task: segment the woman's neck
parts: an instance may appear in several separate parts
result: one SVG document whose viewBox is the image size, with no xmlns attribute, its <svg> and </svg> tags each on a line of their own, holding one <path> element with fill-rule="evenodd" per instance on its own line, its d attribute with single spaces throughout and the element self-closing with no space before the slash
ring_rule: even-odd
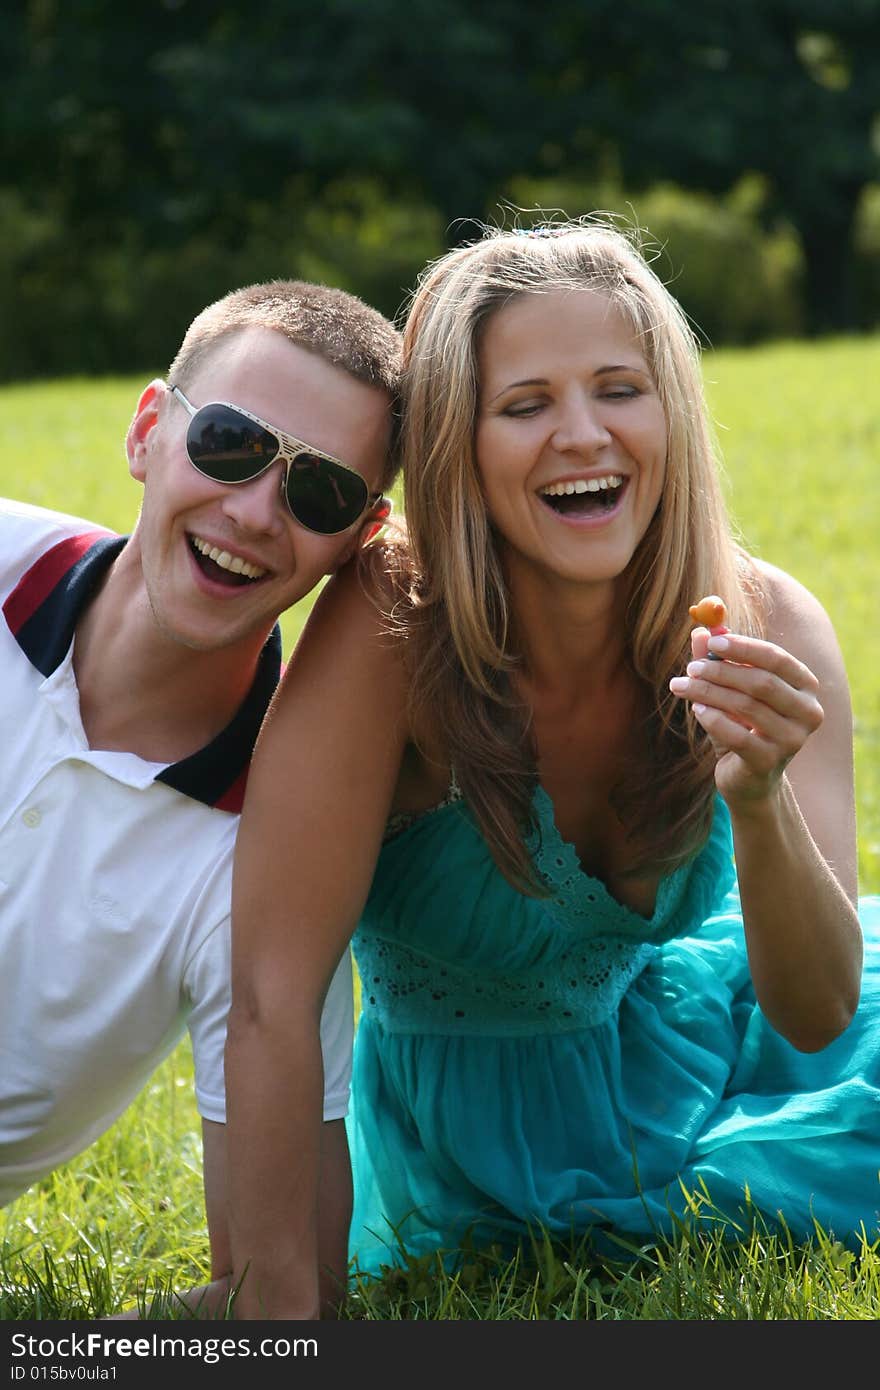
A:
<svg viewBox="0 0 880 1390">
<path fill-rule="evenodd" d="M 523 656 L 522 691 L 565 700 L 567 694 L 597 696 L 619 681 L 622 669 L 627 665 L 624 629 L 625 595 L 620 583 L 606 582 L 591 585 L 549 581 L 510 574 L 509 584 L 512 624 L 516 645 Z"/>
</svg>

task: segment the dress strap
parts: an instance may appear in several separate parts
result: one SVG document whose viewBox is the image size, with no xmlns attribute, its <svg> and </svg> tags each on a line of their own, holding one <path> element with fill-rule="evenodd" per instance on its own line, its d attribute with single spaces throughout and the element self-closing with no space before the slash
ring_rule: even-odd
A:
<svg viewBox="0 0 880 1390">
<path fill-rule="evenodd" d="M 382 843 L 384 844 L 400 835 L 410 827 L 413 823 L 438 811 L 449 805 L 462 800 L 462 793 L 456 778 L 453 767 L 450 774 L 450 782 L 446 793 L 440 801 L 422 811 L 412 812 L 399 812 L 392 815 L 387 821 Z"/>
</svg>

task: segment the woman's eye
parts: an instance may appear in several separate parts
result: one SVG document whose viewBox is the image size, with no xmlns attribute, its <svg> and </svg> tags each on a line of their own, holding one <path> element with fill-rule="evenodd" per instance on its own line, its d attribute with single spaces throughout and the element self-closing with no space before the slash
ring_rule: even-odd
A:
<svg viewBox="0 0 880 1390">
<path fill-rule="evenodd" d="M 541 404 L 537 402 L 530 402 L 526 403 L 517 403 L 506 408 L 503 413 L 511 417 L 527 417 L 536 414 L 541 408 Z"/>
<path fill-rule="evenodd" d="M 603 398 L 613 400 L 623 400 L 634 399 L 640 394 L 637 388 L 631 387 L 615 387 L 602 392 Z"/>
</svg>

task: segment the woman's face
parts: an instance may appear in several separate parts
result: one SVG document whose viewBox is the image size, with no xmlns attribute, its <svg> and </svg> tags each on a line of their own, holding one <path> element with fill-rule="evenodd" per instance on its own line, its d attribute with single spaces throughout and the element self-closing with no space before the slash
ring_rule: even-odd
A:
<svg viewBox="0 0 880 1390">
<path fill-rule="evenodd" d="M 668 423 L 641 347 L 622 315 L 604 294 L 585 289 L 523 294 L 495 313 L 485 326 L 478 354 L 480 384 L 475 455 L 490 519 L 502 539 L 506 560 L 575 583 L 611 581 L 625 571 L 644 536 L 659 503 L 665 475 Z"/>
</svg>

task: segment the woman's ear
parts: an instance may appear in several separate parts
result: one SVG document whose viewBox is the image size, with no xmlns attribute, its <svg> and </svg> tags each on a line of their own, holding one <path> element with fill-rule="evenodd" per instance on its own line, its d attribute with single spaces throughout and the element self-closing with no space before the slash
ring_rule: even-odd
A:
<svg viewBox="0 0 880 1390">
<path fill-rule="evenodd" d="M 126 435 L 126 452 L 132 477 L 141 482 L 145 480 L 148 436 L 158 421 L 160 404 L 166 393 L 167 389 L 164 382 L 156 378 L 142 391 Z"/>
</svg>

